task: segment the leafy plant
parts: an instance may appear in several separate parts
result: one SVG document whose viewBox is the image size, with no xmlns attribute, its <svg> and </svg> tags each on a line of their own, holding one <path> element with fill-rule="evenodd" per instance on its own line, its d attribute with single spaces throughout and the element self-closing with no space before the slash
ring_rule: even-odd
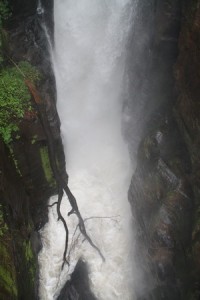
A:
<svg viewBox="0 0 200 300">
<path fill-rule="evenodd" d="M 7 68 L 0 72 L 0 134 L 7 145 L 11 142 L 13 133 L 18 131 L 18 127 L 19 121 L 23 118 L 25 111 L 32 109 L 30 99 L 31 98 L 30 93 L 24 81 L 24 77 L 34 83 L 40 79 L 40 74 L 37 69 L 26 62 L 21 62 L 17 67 Z"/>
</svg>

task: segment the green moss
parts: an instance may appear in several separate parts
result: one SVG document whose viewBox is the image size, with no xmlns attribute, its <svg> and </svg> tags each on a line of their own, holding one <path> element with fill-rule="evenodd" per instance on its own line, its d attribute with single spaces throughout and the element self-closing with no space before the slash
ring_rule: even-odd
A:
<svg viewBox="0 0 200 300">
<path fill-rule="evenodd" d="M 2 209 L 2 205 L 0 205 L 0 262 L 1 260 L 0 269 L 0 290 L 2 289 L 11 297 L 17 297 L 17 289 L 15 272 L 15 268 L 14 264 L 10 250 L 9 244 L 11 240 L 7 225 L 4 221 L 3 213 Z"/>
<path fill-rule="evenodd" d="M 48 183 L 52 186 L 56 185 L 55 184 L 55 181 L 53 175 L 53 174 L 50 163 L 48 151 L 47 147 L 46 146 L 41 148 L 40 149 L 40 155 L 42 163 L 43 170 L 45 175 L 45 177 Z"/>
<path fill-rule="evenodd" d="M 18 296 L 17 295 L 17 289 L 15 279 L 13 278 L 12 277 L 11 273 L 6 269 L 4 267 L 0 266 L 0 278 L 1 282 L 3 282 L 4 287 L 10 295 Z"/>
<path fill-rule="evenodd" d="M 34 254 L 32 249 L 30 240 L 23 242 L 23 247 L 25 258 L 26 263 L 28 271 L 30 275 L 31 284 L 34 286 L 36 270 L 36 263 Z"/>
<path fill-rule="evenodd" d="M 27 261 L 31 261 L 33 258 L 34 257 L 33 254 L 30 241 L 26 242 L 25 241 L 23 245 L 24 245 L 25 252 L 25 256 Z"/>
</svg>

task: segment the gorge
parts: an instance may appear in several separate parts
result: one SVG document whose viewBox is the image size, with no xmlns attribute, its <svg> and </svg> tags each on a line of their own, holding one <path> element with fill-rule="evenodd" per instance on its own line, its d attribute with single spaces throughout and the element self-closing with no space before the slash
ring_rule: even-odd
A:
<svg viewBox="0 0 200 300">
<path fill-rule="evenodd" d="M 18 115 L 12 112 L 6 125 L 1 123 L 0 152 L 0 259 L 0 299 L 86 299 L 183 300 L 198 300 L 200 295 L 199 227 L 199 122 L 200 116 L 198 100 L 200 96 L 199 79 L 200 4 L 198 0 L 102 1 L 95 0 L 65 1 L 10 1 L 1 1 L 10 7 L 0 6 L 1 20 L 1 39 L 0 54 L 2 58 L 0 80 L 5 84 L 10 75 L 20 77 L 21 71 L 29 82 L 34 77 L 34 92 L 29 95 L 29 107 L 23 106 L 24 111 Z M 67 263 L 62 267 L 65 244 L 65 231 L 61 221 L 57 222 L 56 204 L 49 208 L 56 200 L 64 181 L 75 196 L 89 236 L 105 258 L 105 263 L 99 254 L 78 231 L 77 214 L 68 216 L 70 209 L 66 195 L 62 198 L 61 213 L 66 219 L 69 232 Z M 5 96 L 1 98 L 0 112 L 5 112 L 9 105 Z M 8 140 L 9 121 L 14 129 Z M 2 86 L 1 95 L 5 94 Z"/>
</svg>

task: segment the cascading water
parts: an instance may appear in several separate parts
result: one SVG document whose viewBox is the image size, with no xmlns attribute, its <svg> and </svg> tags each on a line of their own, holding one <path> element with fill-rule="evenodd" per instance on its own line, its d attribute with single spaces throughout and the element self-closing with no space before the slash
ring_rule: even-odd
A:
<svg viewBox="0 0 200 300">
<path fill-rule="evenodd" d="M 67 198 L 63 198 L 62 205 L 62 213 L 66 220 L 69 230 L 69 245 L 67 257 L 70 265 L 61 270 L 65 239 L 65 233 L 62 222 L 57 222 L 56 206 L 49 208 L 49 221 L 41 232 L 43 244 L 43 248 L 39 255 L 40 271 L 40 300 L 51 300 L 56 298 L 65 281 L 69 279 L 80 256 L 89 264 L 89 275 L 91 288 L 98 299 L 110 300 L 133 299 L 132 282 L 132 269 L 130 261 L 130 242 L 131 213 L 127 198 L 127 193 L 131 174 L 128 150 L 121 134 L 122 108 L 122 98 L 126 51 L 125 46 L 132 23 L 134 11 L 134 0 L 56 0 L 54 4 L 55 30 L 55 48 L 52 54 L 57 87 L 58 111 L 61 121 L 61 128 L 66 155 L 67 169 L 69 176 L 69 186 L 76 198 L 89 235 L 105 257 L 107 261 L 103 262 L 97 251 L 78 233 L 76 216 L 67 214 L 70 210 Z M 53 196 L 49 203 L 55 202 L 58 198 Z"/>
</svg>

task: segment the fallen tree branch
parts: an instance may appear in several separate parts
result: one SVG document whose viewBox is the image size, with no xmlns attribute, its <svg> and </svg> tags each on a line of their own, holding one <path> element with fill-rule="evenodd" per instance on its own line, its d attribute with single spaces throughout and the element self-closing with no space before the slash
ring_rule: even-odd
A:
<svg viewBox="0 0 200 300">
<path fill-rule="evenodd" d="M 67 215 L 76 214 L 79 222 L 78 226 L 82 234 L 92 247 L 98 252 L 104 262 L 105 259 L 99 248 L 95 245 L 87 233 L 83 219 L 78 208 L 76 200 L 74 196 L 71 192 L 68 186 L 68 175 L 65 171 L 64 177 L 60 172 L 57 165 L 56 161 L 55 148 L 53 142 L 52 144 L 53 139 L 51 129 L 49 125 L 48 119 L 45 112 L 43 104 L 44 104 L 34 84 L 26 79 L 25 83 L 29 89 L 30 92 L 37 107 L 39 113 L 39 117 L 45 133 L 47 138 L 48 152 L 49 154 L 51 167 L 56 181 L 58 186 L 58 199 L 57 206 L 58 220 L 61 220 L 65 229 L 66 233 L 65 249 L 63 255 L 63 261 L 62 270 L 66 262 L 66 257 L 68 246 L 68 230 L 66 222 L 61 213 L 60 207 L 63 195 L 63 189 L 67 196 L 72 209 Z"/>
<path fill-rule="evenodd" d="M 61 212 L 60 208 L 63 195 L 63 190 L 60 186 L 59 189 L 58 198 L 57 211 L 58 217 L 58 221 L 61 220 L 64 226 L 66 234 L 65 243 L 65 247 L 63 255 L 63 258 L 62 271 L 65 263 L 65 262 L 69 265 L 68 261 L 66 259 L 66 255 L 68 247 L 68 228 L 65 220 L 61 213 Z"/>
<path fill-rule="evenodd" d="M 68 196 L 69 201 L 72 208 L 72 212 L 71 210 L 68 215 L 72 213 L 77 215 L 79 222 L 78 226 L 79 226 L 80 231 L 92 247 L 98 252 L 104 262 L 105 260 L 105 259 L 99 248 L 96 246 L 88 235 L 87 233 L 83 219 L 79 211 L 77 203 L 75 198 L 71 192 L 68 186 L 69 185 L 67 185 L 63 183 L 63 186 L 67 196 Z"/>
</svg>

